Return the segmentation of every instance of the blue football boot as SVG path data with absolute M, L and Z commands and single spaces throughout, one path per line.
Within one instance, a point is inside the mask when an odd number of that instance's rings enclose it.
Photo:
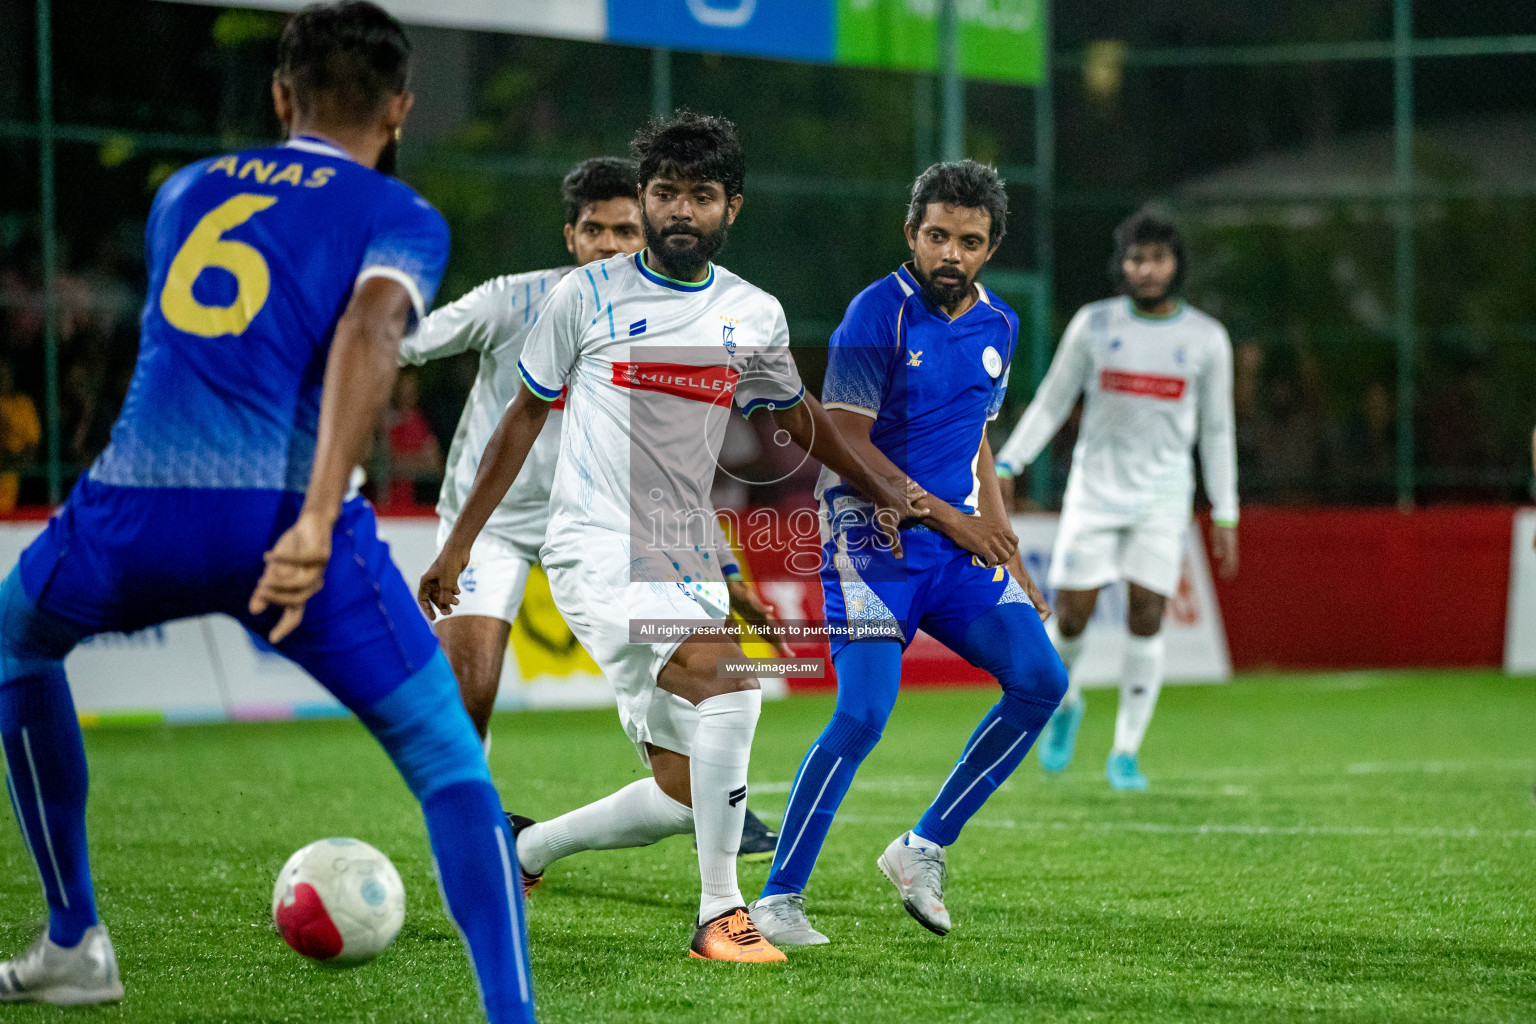
M 1139 769 L 1136 754 L 1116 751 L 1110 754 L 1106 767 L 1106 774 L 1112 788 L 1116 790 L 1146 790 L 1149 782 Z
M 1064 770 L 1073 756 L 1077 734 L 1085 712 L 1085 699 L 1081 696 L 1071 704 L 1063 702 L 1049 720 L 1038 745 L 1039 759 L 1042 767 L 1051 772 L 1059 772 Z

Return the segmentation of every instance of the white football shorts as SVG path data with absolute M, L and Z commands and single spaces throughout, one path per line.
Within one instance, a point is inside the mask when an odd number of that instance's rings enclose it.
M 1190 516 L 1147 515 L 1125 516 L 1068 504 L 1062 511 L 1048 575 L 1048 583 L 1053 589 L 1094 590 L 1123 579 L 1165 596 L 1176 594 L 1183 565 Z
M 663 565 L 667 560 L 630 559 L 629 536 L 598 528 L 568 528 L 550 536 L 541 555 L 555 603 L 570 628 L 614 688 L 621 723 L 644 763 L 649 764 L 646 743 L 691 756 L 698 715 L 692 703 L 657 687 L 658 675 L 693 629 L 722 623 L 729 601 L 724 582 L 697 586 L 670 579 L 671 565 L 648 573 L 647 565 Z M 631 635 L 632 619 L 680 624 L 681 628 L 650 641 Z M 635 582 L 648 574 L 652 581 Z
M 525 591 L 531 567 L 537 560 L 537 544 L 531 558 L 526 544 L 515 544 L 495 534 L 482 532 L 472 544 L 470 561 L 459 577 L 459 602 L 454 609 L 453 615 L 487 616 L 511 623 L 515 622 Z M 438 551 L 442 548 L 452 529 L 452 523 L 440 521 L 437 539 Z

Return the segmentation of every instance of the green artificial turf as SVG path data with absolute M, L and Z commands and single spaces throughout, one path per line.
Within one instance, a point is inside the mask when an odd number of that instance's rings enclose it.
M 1046 777 L 1032 756 L 951 848 L 948 901 L 956 929 L 941 940 L 909 919 L 872 863 L 885 844 L 916 820 L 994 694 L 986 690 L 908 691 L 845 802 L 807 894 L 812 920 L 834 944 L 791 951 L 788 965 L 746 966 L 690 961 L 686 955 L 698 884 L 690 842 L 681 836 L 645 850 L 585 854 L 553 866 L 529 903 L 536 989 L 543 1022 L 1131 1021 L 1528 1021 L 1536 1019 L 1536 806 L 1536 683 L 1473 672 L 1250 678 L 1231 686 L 1167 689 L 1141 760 L 1153 786 L 1148 794 L 1111 793 L 1101 774 L 1113 725 L 1113 694 L 1092 690 L 1076 760 L 1062 777 Z M 91 1010 L 6 1008 L 7 1021 L 474 1022 L 479 1011 L 465 957 L 436 896 L 423 827 L 407 791 L 364 731 L 349 721 L 197 727 L 111 727 L 86 733 L 93 775 L 90 822 L 102 911 L 116 944 L 128 994 L 121 1006 Z M 323 835 L 356 835 L 389 853 L 408 889 L 407 925 L 382 959 L 350 972 L 315 967 L 288 951 L 269 926 L 271 882 L 290 851 Z M 501 715 L 494 722 L 493 768 L 508 806 L 540 818 L 605 794 L 639 776 L 640 766 L 611 711 Z M 817 696 L 766 705 L 754 750 L 752 807 L 777 821 L 797 762 L 830 713 L 831 700 Z M 12 825 L 0 840 L 0 950 L 21 950 L 43 908 L 36 877 Z M 741 869 L 749 899 L 767 875 L 765 864 Z

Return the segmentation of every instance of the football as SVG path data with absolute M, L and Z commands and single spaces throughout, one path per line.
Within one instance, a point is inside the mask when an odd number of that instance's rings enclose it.
M 354 966 L 371 960 L 389 946 L 402 927 L 405 911 L 405 892 L 400 876 L 388 857 L 369 844 L 350 838 L 327 838 L 309 844 L 293 854 L 280 871 L 273 893 L 272 912 L 274 925 L 289 946 L 303 956 L 328 965 Z

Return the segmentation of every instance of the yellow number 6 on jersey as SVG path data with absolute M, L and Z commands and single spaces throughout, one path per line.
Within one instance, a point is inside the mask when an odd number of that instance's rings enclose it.
M 160 298 L 161 311 L 171 325 L 181 331 L 206 338 L 240 334 L 249 326 L 268 300 L 271 274 L 262 253 L 247 243 L 222 238 L 223 234 L 279 201 L 276 196 L 239 193 L 203 215 L 172 261 Z M 227 306 L 204 305 L 193 296 L 193 283 L 208 266 L 222 268 L 234 276 L 238 285 L 235 299 Z

